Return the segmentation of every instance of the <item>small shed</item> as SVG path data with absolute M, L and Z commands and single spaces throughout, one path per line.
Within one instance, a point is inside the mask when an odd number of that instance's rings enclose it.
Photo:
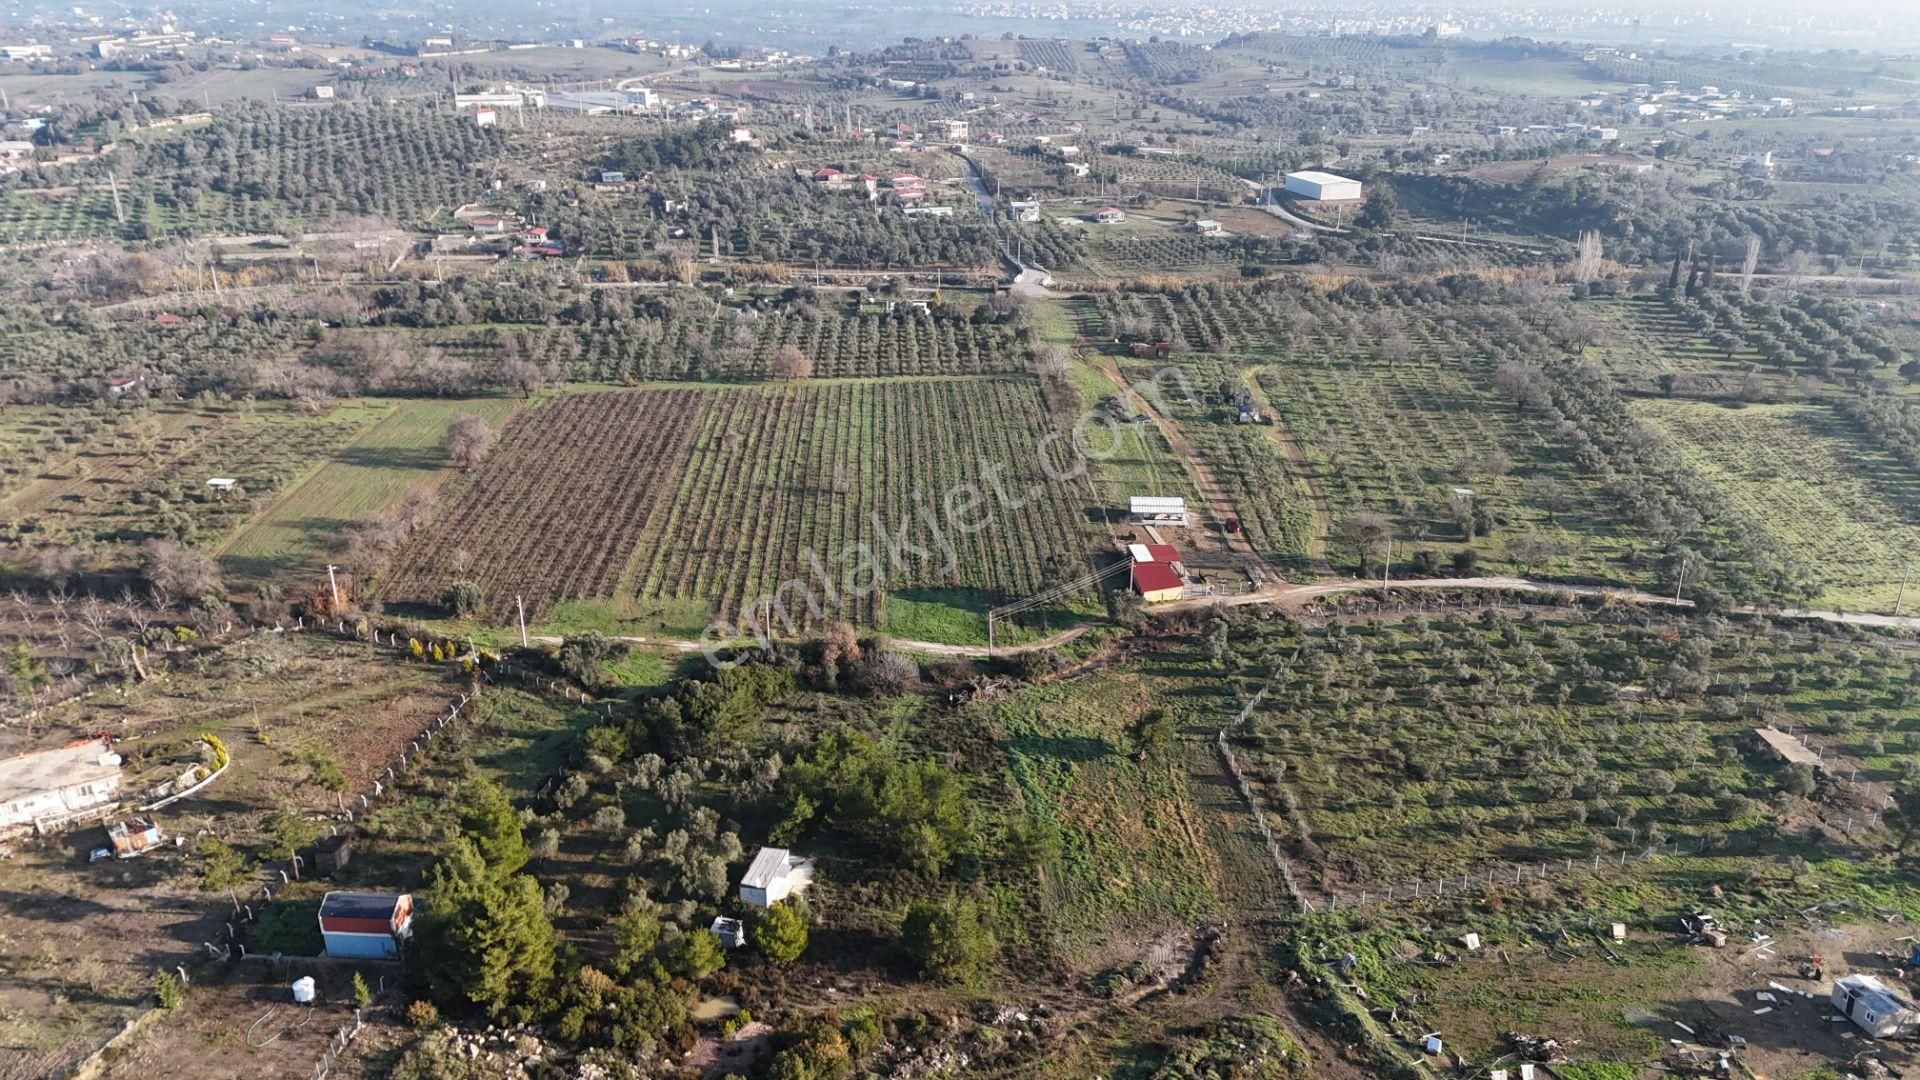
M 813 865 L 811 860 L 794 857 L 787 849 L 762 847 L 740 882 L 739 895 L 743 903 L 756 908 L 768 908 L 791 895 L 801 893 L 812 883 Z
M 346 891 L 333 891 L 325 895 L 318 917 L 327 956 L 367 959 L 397 959 L 399 951 L 399 942 L 411 933 L 412 904 L 411 895 Z
M 135 857 L 152 847 L 158 846 L 164 838 L 161 830 L 151 819 L 137 817 L 128 820 L 109 823 L 105 828 L 115 855 L 122 859 Z
M 721 916 L 714 919 L 710 928 L 724 948 L 733 949 L 741 947 L 746 941 L 744 925 L 741 919 Z
M 1170 357 L 1172 347 L 1170 342 L 1158 341 L 1156 342 L 1136 342 L 1131 345 L 1131 352 L 1134 357 L 1164 359 Z
M 1910 1036 L 1920 1029 L 1920 1016 L 1911 1004 L 1870 974 L 1857 973 L 1848 975 L 1836 981 L 1831 997 L 1833 1007 L 1870 1035 L 1879 1038 Z
M 321 839 L 315 848 L 315 869 L 318 873 L 330 876 L 346 866 L 350 860 L 352 849 L 351 837 L 344 832 Z
M 213 492 L 230 492 L 235 488 L 238 482 L 236 478 L 222 477 L 214 477 L 207 480 L 207 487 Z
M 1213 219 L 1201 219 L 1192 222 L 1192 231 L 1204 235 L 1217 235 L 1223 231 L 1222 223 Z

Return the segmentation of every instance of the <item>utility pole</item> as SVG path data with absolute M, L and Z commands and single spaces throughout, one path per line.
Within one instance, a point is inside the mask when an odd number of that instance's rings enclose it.
M 1684 583 L 1686 568 L 1686 564 L 1683 559 L 1679 565 L 1674 598 L 1674 602 L 1677 606 L 1681 599 L 1681 594 Z
M 335 573 L 337 566 L 330 564 L 326 567 L 328 574 L 333 606 L 337 611 L 341 606 L 341 602 Z
M 523 648 L 528 647 L 529 643 L 524 614 L 524 602 L 522 597 L 516 595 L 516 604 L 518 616 L 518 622 L 522 646 Z
M 1906 588 L 1910 574 L 1911 567 L 1910 566 L 1903 569 L 1903 576 L 1901 584 L 1896 600 L 1894 614 L 1897 618 L 1901 613 L 1904 596 L 1904 592 Z
M 1382 576 L 1382 582 L 1383 598 L 1389 589 L 1390 573 L 1393 545 L 1393 540 L 1389 536 L 1387 540 L 1385 557 L 1383 561 Z

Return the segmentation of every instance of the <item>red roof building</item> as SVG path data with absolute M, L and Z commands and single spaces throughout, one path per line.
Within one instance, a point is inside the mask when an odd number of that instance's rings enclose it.
M 1180 599 L 1186 582 L 1171 564 L 1160 562 L 1135 562 L 1132 567 L 1131 573 L 1134 587 L 1147 602 L 1162 602 Z
M 412 898 L 407 894 L 336 891 L 324 895 L 318 921 L 328 955 L 375 959 L 391 959 L 398 955 L 398 940 L 411 934 Z
M 163 312 L 153 317 L 152 322 L 156 325 L 164 327 L 173 327 L 181 325 L 185 320 L 177 314 Z
M 1162 602 L 1182 598 L 1185 582 L 1178 551 L 1173 545 L 1132 543 L 1128 547 L 1131 562 L 1130 577 L 1133 586 L 1147 602 Z

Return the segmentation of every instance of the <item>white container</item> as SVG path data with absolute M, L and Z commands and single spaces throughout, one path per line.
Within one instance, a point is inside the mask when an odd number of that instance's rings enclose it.
M 294 981 L 291 986 L 293 999 L 296 1003 L 312 1003 L 315 999 L 315 981 L 310 975 Z

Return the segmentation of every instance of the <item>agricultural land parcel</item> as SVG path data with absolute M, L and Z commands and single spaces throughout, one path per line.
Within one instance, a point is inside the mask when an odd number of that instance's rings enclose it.
M 958 588 L 1011 597 L 1038 591 L 1055 559 L 1084 573 L 1103 512 L 1087 480 L 1049 481 L 1038 458 L 1050 428 L 1036 385 L 1028 379 L 957 378 L 831 382 L 728 388 L 647 389 L 562 395 L 521 413 L 487 463 L 449 491 L 449 505 L 400 559 L 381 592 L 392 602 L 432 605 L 464 574 L 482 585 L 495 621 L 505 618 L 518 594 L 539 612 L 565 601 L 603 601 L 638 620 L 668 618 L 697 632 L 710 610 L 736 620 L 743 606 L 791 578 L 812 579 L 806 553 L 815 552 L 843 593 L 849 568 L 868 554 L 886 562 L 884 587 L 895 590 Z M 919 515 L 922 508 L 941 519 L 946 492 L 969 482 L 979 489 L 992 522 L 974 534 L 951 532 L 953 568 Z M 832 596 L 813 586 L 824 609 L 884 626 L 884 597 Z M 887 546 L 905 526 L 928 555 L 906 552 L 897 564 Z M 806 599 L 796 594 L 787 605 L 805 621 Z M 1033 493 L 1017 506 L 1001 506 L 996 481 L 1011 500 Z

